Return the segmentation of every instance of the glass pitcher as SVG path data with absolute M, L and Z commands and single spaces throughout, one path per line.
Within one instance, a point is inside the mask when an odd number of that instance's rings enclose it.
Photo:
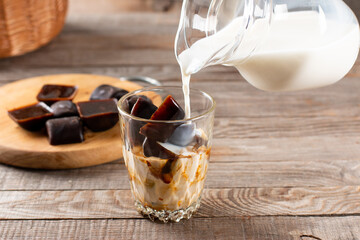
M 350 70 L 356 61 L 359 50 L 359 24 L 353 12 L 342 0 L 214 0 L 184 0 L 180 21 L 175 43 L 175 53 L 183 74 L 190 75 L 195 73 L 208 66 L 220 64 L 236 67 L 244 78 L 255 87 L 268 91 L 288 91 L 314 88 L 332 84 L 343 78 Z

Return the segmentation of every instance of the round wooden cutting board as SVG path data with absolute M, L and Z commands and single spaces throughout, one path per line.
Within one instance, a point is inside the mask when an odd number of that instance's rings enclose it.
M 36 132 L 30 132 L 23 129 L 10 119 L 6 111 L 37 102 L 36 96 L 44 84 L 54 84 L 75 85 L 80 88 L 73 102 L 88 100 L 92 91 L 98 86 L 102 84 L 108 84 L 122 88 L 131 91 L 142 88 L 140 85 L 127 81 L 122 81 L 116 78 L 102 76 L 83 74 L 65 74 L 63 75 L 56 75 L 36 77 L 18 81 L 0 87 L 0 162 L 11 165 L 28 168 L 53 169 L 62 169 L 77 168 L 91 166 L 113 161 L 122 157 L 120 134 L 119 124 L 107 131 L 95 133 L 88 130 L 85 133 L 85 141 L 82 143 L 53 146 L 50 145 L 47 138 L 44 133 Z

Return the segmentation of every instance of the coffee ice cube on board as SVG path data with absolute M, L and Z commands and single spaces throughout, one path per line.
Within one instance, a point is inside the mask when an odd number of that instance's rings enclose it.
M 65 144 L 80 143 L 84 141 L 83 130 L 81 119 L 76 116 L 71 117 L 67 117 L 61 118 L 51 119 L 46 122 L 46 128 L 48 136 L 49 142 L 52 145 L 60 145 Z
M 117 107 L 116 103 L 117 103 L 116 99 L 108 99 L 106 100 L 96 100 L 80 102 L 76 104 L 81 118 L 83 121 L 85 126 L 91 130 L 95 132 L 104 131 L 109 129 L 113 127 L 119 120 Z
M 65 100 L 67 101 L 58 101 L 51 105 L 51 109 L 53 110 L 54 116 L 55 118 L 73 116 L 78 116 L 79 114 L 75 104 L 71 101 Z
M 52 118 L 54 114 L 53 113 L 52 109 L 42 102 L 34 104 L 25 106 L 8 111 L 8 113 L 9 117 L 21 127 L 29 131 L 38 131 L 45 127 L 45 123 L 48 119 Z

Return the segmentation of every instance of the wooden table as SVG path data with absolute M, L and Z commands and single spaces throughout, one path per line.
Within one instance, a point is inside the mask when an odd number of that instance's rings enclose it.
M 268 93 L 257 90 L 244 81 L 235 69 L 223 67 L 211 67 L 193 77 L 191 86 L 207 91 L 215 97 L 217 105 L 213 147 L 209 171 L 201 208 L 191 220 L 170 224 L 156 224 L 140 216 L 135 210 L 129 187 L 127 172 L 122 159 L 99 166 L 74 170 L 54 171 L 27 170 L 0 165 L 0 239 L 7 239 L 173 239 L 307 239 L 360 239 L 360 60 L 344 80 L 332 86 L 315 90 L 292 93 Z M 114 76 L 145 75 L 161 80 L 164 85 L 180 85 L 180 72 L 173 53 L 173 42 L 179 16 L 178 4 L 151 5 L 151 1 L 136 0 L 108 1 L 86 1 L 72 0 L 66 27 L 61 35 L 46 47 L 25 56 L 0 60 L 0 78 L 1 84 L 32 76 L 62 73 L 90 73 Z M 155 5 L 159 11 L 151 11 Z M 360 8 L 357 0 L 354 4 Z

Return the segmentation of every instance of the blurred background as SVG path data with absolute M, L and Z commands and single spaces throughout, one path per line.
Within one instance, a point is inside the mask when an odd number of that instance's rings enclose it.
M 82 6 L 83 1 L 70 0 L 71 4 L 73 4 L 73 9 L 77 9 L 79 8 L 84 10 L 99 11 L 115 12 L 128 11 L 165 11 L 174 10 L 178 8 L 181 4 L 182 0 L 117 0 L 119 1 L 113 0 L 103 0 L 105 1 L 90 0 L 86 1 L 87 5 L 86 7 Z M 360 1 L 356 0 L 344 0 L 348 5 L 354 9 L 359 9 L 360 5 Z M 356 14 L 359 16 L 359 12 Z

